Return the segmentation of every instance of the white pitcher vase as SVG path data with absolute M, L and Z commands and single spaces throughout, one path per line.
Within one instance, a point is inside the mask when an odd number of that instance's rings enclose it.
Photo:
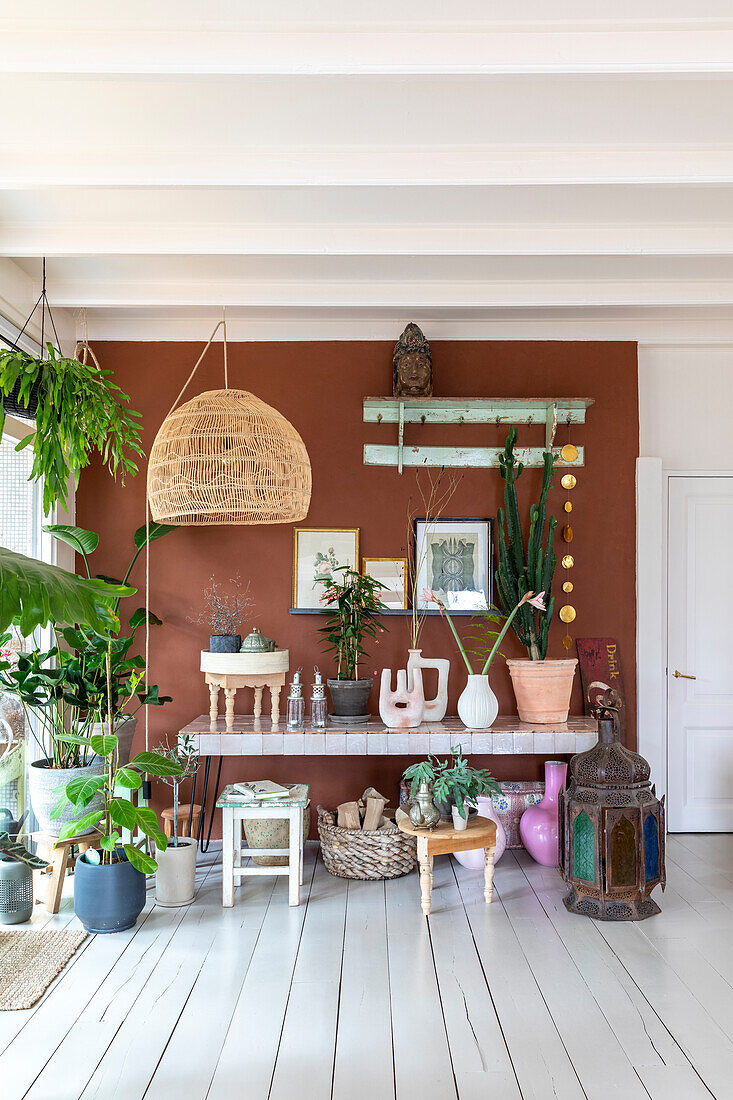
M 472 674 L 467 677 L 467 684 L 458 701 L 457 708 L 459 717 L 468 730 L 487 730 L 491 728 L 498 714 L 498 701 L 489 684 L 489 675 Z

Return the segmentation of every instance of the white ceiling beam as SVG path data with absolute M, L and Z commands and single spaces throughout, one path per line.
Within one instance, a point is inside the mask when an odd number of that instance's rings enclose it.
M 154 255 L 205 256 L 249 255 L 416 256 L 598 255 L 695 256 L 733 254 L 733 223 L 689 224 L 672 223 L 649 225 L 615 223 L 606 225 L 561 223 L 418 225 L 390 224 L 266 224 L 250 225 L 142 222 L 137 224 L 115 219 L 105 224 L 42 222 L 34 224 L 3 223 L 0 233 L 0 255 L 30 257 L 150 256 Z
M 68 24 L 47 26 L 35 18 L 29 24 L 6 28 L 3 34 L 3 69 L 6 73 L 238 75 L 384 75 L 629 74 L 723 74 L 733 72 L 733 21 L 686 22 L 658 28 L 641 24 L 591 29 L 558 24 L 541 30 L 497 28 L 462 30 L 460 26 L 430 31 L 393 30 L 375 31 L 358 27 L 346 30 L 289 29 L 262 31 L 238 27 L 150 28 L 142 32 L 139 26 L 115 29 Z

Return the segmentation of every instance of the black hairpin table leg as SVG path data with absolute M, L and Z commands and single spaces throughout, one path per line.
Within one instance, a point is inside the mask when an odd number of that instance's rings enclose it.
M 198 775 L 198 768 L 197 766 L 193 773 L 192 788 L 190 800 L 190 808 L 188 822 L 188 830 L 186 835 L 190 838 L 192 835 L 192 824 Z M 198 835 L 197 837 L 197 844 L 198 842 Z
M 205 845 L 202 841 L 201 848 L 202 853 L 208 851 L 217 799 L 218 797 L 219 786 L 223 760 L 223 756 L 219 756 L 219 761 L 215 786 L 214 791 L 214 795 L 211 802 L 208 830 Z M 203 802 L 200 826 L 203 821 L 205 809 Z
M 206 756 L 203 783 L 201 810 L 197 833 L 197 841 L 200 847 L 202 842 L 205 819 L 207 790 L 211 759 L 211 756 Z

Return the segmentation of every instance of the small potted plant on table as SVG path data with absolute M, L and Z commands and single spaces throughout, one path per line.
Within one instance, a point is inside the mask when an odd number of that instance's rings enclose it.
M 365 637 L 376 638 L 385 628 L 376 622 L 383 607 L 378 592 L 386 587 L 375 579 L 346 567 L 340 567 L 333 573 L 342 572 L 342 580 L 332 579 L 320 600 L 328 609 L 330 614 L 326 624 L 319 632 L 324 636 L 325 647 L 333 653 L 337 667 L 337 678 L 327 680 L 335 716 L 368 719 L 368 703 L 373 681 L 372 677 L 359 678 L 359 660 L 365 653 L 363 642 Z
M 242 643 L 242 636 L 236 631 L 241 630 L 246 615 L 254 608 L 254 600 L 249 591 L 249 584 L 243 588 L 238 574 L 229 579 L 230 591 L 226 590 L 223 584 L 212 575 L 208 587 L 203 590 L 204 609 L 195 617 L 189 617 L 188 621 L 201 625 L 208 625 L 210 630 L 209 645 L 209 653 L 239 653 Z
M 476 803 L 480 796 L 502 793 L 500 786 L 487 769 L 477 769 L 470 766 L 459 747 L 451 747 L 452 761 L 440 761 L 434 756 L 410 766 L 404 773 L 403 778 L 411 784 L 411 797 L 417 801 L 424 800 L 427 788 L 441 820 L 450 821 L 452 817 L 455 829 L 465 829 L 469 818 L 477 815 Z M 425 807 L 421 803 L 420 810 L 422 816 L 426 818 Z

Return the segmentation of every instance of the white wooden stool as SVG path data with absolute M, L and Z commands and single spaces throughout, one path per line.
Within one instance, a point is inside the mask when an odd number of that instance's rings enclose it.
M 278 799 L 245 802 L 230 785 L 226 787 L 215 804 L 222 809 L 223 867 L 222 905 L 226 907 L 233 907 L 235 880 L 254 875 L 289 875 L 289 902 L 291 906 L 300 904 L 300 887 L 303 881 L 304 818 L 309 799 L 309 787 L 305 784 L 291 785 L 289 796 Z M 276 849 L 257 848 L 257 849 L 242 848 L 242 821 L 264 818 L 289 819 L 289 847 Z M 288 856 L 288 866 L 242 866 L 242 858 L 252 856 Z

